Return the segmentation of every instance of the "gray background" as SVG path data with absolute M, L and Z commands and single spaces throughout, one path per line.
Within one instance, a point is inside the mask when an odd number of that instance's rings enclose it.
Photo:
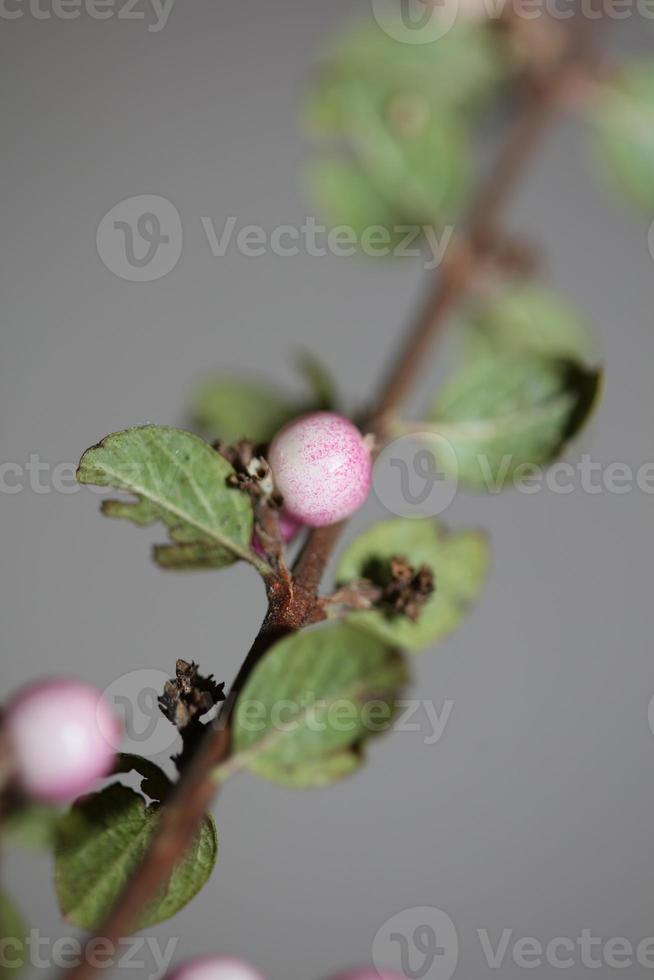
M 652 499 L 637 490 L 629 494 L 459 496 L 446 515 L 450 524 L 485 526 L 494 543 L 491 579 L 474 613 L 450 640 L 414 661 L 415 696 L 455 702 L 445 735 L 436 746 L 424 745 L 424 732 L 398 733 L 376 744 L 362 773 L 324 792 L 292 793 L 245 776 L 228 786 L 216 811 L 223 844 L 214 878 L 199 898 L 154 935 L 179 935 L 178 957 L 216 950 L 246 956 L 276 980 L 310 980 L 370 958 L 372 938 L 388 916 L 424 904 L 448 911 L 458 930 L 461 952 L 457 977 L 488 977 L 475 930 L 513 928 L 514 938 L 594 935 L 639 940 L 654 933 L 654 738 L 648 727 L 648 701 L 654 693 L 654 663 L 650 651 Z M 0 423 L 2 460 L 25 465 L 31 452 L 52 463 L 71 461 L 108 431 L 149 420 L 176 424 L 196 379 L 210 367 L 257 369 L 284 383 L 294 380 L 287 354 L 300 340 L 328 360 L 351 398 L 363 398 L 382 368 L 421 288 L 420 265 L 331 258 L 212 257 L 199 221 L 202 216 L 262 224 L 299 223 L 312 209 L 302 192 L 301 165 L 307 152 L 297 120 L 303 86 L 319 50 L 352 7 L 346 0 L 230 4 L 179 0 L 164 31 L 150 34 L 142 21 L 36 20 L 2 21 L 3 227 Z M 231 678 L 265 610 L 262 590 L 250 569 L 178 579 L 156 572 L 147 559 L 151 533 L 102 520 L 93 494 L 25 491 L 0 497 L 3 690 L 45 673 L 77 674 L 104 687 L 134 668 L 170 669 L 178 654 L 197 658 L 224 679 Z M 589 151 L 576 122 L 561 123 L 516 196 L 510 220 L 546 248 L 548 279 L 577 301 L 593 324 L 608 371 L 606 397 L 582 448 L 600 462 L 652 460 L 652 261 L 646 244 L 649 218 L 624 211 L 589 175 Z M 185 248 L 174 272 L 154 283 L 128 283 L 108 272 L 95 251 L 95 229 L 115 202 L 142 193 L 164 194 L 182 214 Z M 6 859 L 7 880 L 30 921 L 49 937 L 70 934 L 56 912 L 46 860 L 12 852 Z M 651 25 L 633 21 L 613 32 L 622 47 L 651 46 Z M 421 387 L 426 396 L 443 372 L 443 358 L 435 356 Z M 373 498 L 349 533 L 386 512 Z M 507 956 L 503 978 L 523 975 Z M 642 977 L 652 972 L 633 966 L 622 973 Z M 586 975 L 579 964 L 567 976 Z

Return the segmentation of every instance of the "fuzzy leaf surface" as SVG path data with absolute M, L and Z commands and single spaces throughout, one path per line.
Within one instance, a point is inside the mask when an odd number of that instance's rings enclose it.
M 393 714 L 395 698 L 408 680 L 406 666 L 401 655 L 378 638 L 365 634 L 344 623 L 291 635 L 279 641 L 254 670 L 238 700 L 234 723 L 234 750 L 245 755 L 245 768 L 271 781 L 298 788 L 305 788 L 325 785 L 351 772 L 359 762 L 360 744 L 375 731 L 366 723 L 368 701 L 382 702 L 387 706 L 389 723 Z
M 546 464 L 558 456 L 567 444 L 586 424 L 598 399 L 602 378 L 601 371 L 587 369 L 570 360 L 529 355 L 503 354 L 473 362 L 458 373 L 436 399 L 428 416 L 428 423 L 439 437 L 446 439 L 452 448 L 458 471 L 453 474 L 463 484 L 480 489 L 498 489 L 507 484 L 520 467 Z M 440 463 L 447 469 L 450 465 L 450 455 L 444 453 Z
M 375 580 L 377 570 L 396 556 L 404 556 L 413 567 L 427 565 L 434 574 L 436 592 L 427 600 L 416 621 L 381 610 L 356 611 L 348 616 L 348 622 L 388 643 L 392 643 L 412 651 L 417 651 L 441 641 L 460 624 L 472 603 L 479 596 L 487 574 L 489 555 L 488 541 L 480 532 L 471 530 L 449 533 L 438 523 L 429 519 L 398 518 L 375 524 L 352 542 L 342 554 L 337 569 L 337 579 L 342 584 L 364 578 Z
M 228 486 L 227 479 L 233 472 L 231 465 L 210 446 L 193 434 L 173 428 L 149 425 L 112 434 L 83 454 L 77 474 L 80 483 L 112 487 L 137 497 L 135 501 L 109 500 L 103 502 L 102 510 L 107 516 L 128 519 L 142 527 L 160 521 L 167 527 L 174 545 L 162 546 L 155 551 L 155 557 L 166 567 L 221 567 L 241 558 L 252 562 L 250 547 L 253 525 L 252 507 L 247 494 Z M 181 546 L 183 557 L 179 559 L 174 549 Z
M 114 784 L 99 792 L 83 799 L 71 809 L 75 819 L 72 830 L 63 823 L 55 849 L 55 884 L 61 912 L 68 921 L 77 926 L 88 929 L 96 928 L 112 906 L 148 848 L 157 825 L 158 804 L 147 804 L 141 795 L 120 784 Z M 184 861 L 176 867 L 166 885 L 144 912 L 138 925 L 140 929 L 162 922 L 175 914 L 192 899 L 208 880 L 216 860 L 218 843 L 213 817 L 206 815 L 201 829 Z

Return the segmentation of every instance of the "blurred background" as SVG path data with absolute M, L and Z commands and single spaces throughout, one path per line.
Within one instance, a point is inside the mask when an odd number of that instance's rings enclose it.
M 323 358 L 352 403 L 367 399 L 425 285 L 420 261 L 276 255 L 213 254 L 205 233 L 209 219 L 219 233 L 230 216 L 241 226 L 299 225 L 316 211 L 302 184 L 307 148 L 299 120 L 306 83 L 325 45 L 354 12 L 371 20 L 370 6 L 350 0 L 231 4 L 176 0 L 163 27 L 152 6 L 135 7 L 143 19 L 41 19 L 26 8 L 21 19 L 2 19 L 0 100 L 3 124 L 0 440 L 5 490 L 0 497 L 3 692 L 45 673 L 78 675 L 103 687 L 138 688 L 141 670 L 170 676 L 176 657 L 194 658 L 227 682 L 234 675 L 264 612 L 264 594 L 252 569 L 174 577 L 154 569 L 147 546 L 162 535 L 101 519 L 96 494 L 72 487 L 68 468 L 63 493 L 34 464 L 75 464 L 84 449 L 109 432 L 142 423 L 182 424 L 191 391 L 208 370 L 255 372 L 281 385 L 298 386 L 291 359 L 299 343 Z M 216 809 L 221 848 L 212 882 L 178 917 L 148 933 L 159 938 L 177 937 L 176 959 L 216 950 L 250 959 L 273 980 L 316 980 L 342 967 L 371 961 L 373 939 L 387 919 L 426 905 L 448 913 L 459 937 L 458 977 L 481 980 L 492 974 L 477 930 L 487 930 L 494 948 L 507 928 L 513 931 L 501 976 L 511 980 L 525 973 L 511 958 L 512 944 L 521 937 L 579 937 L 585 927 L 601 938 L 626 937 L 635 944 L 654 933 L 654 738 L 647 719 L 654 678 L 650 645 L 653 500 L 644 492 L 587 494 L 458 494 L 444 517 L 451 526 L 483 526 L 492 538 L 492 572 L 479 604 L 452 638 L 413 660 L 413 696 L 451 707 L 442 738 L 426 745 L 425 730 L 396 732 L 371 746 L 368 763 L 355 777 L 323 791 L 293 792 L 244 775 L 229 784 Z M 515 195 L 508 222 L 543 249 L 546 280 L 579 305 L 592 327 L 607 374 L 607 390 L 596 419 L 569 456 L 639 466 L 654 459 L 652 264 L 647 238 L 651 218 L 629 212 L 594 179 L 582 125 L 569 119 L 558 125 Z M 96 248 L 97 226 L 116 204 L 137 195 L 162 195 L 179 213 L 184 243 L 168 274 L 152 281 L 127 281 Z M 30 923 L 49 939 L 76 934 L 57 913 L 49 859 L 12 850 L 3 860 L 6 884 Z M 618 51 L 652 51 L 652 23 L 634 18 L 613 23 L 605 39 Z M 427 366 L 414 403 L 420 405 L 446 373 L 450 351 L 446 343 Z M 388 512 L 374 496 L 348 529 L 348 538 Z M 121 970 L 140 978 L 157 971 L 146 952 L 145 967 Z M 174 749 L 165 737 L 149 747 L 162 760 Z M 569 977 L 586 974 L 577 952 Z M 647 977 L 649 970 L 633 963 L 626 975 Z M 543 964 L 537 976 L 556 975 L 556 967 Z M 436 966 L 427 980 L 449 980 Z M 24 489 L 8 493 L 21 471 Z

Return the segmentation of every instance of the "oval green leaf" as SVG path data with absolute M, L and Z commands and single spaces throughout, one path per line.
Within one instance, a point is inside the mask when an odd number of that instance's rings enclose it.
M 55 849 L 55 884 L 61 912 L 69 922 L 86 929 L 96 929 L 112 907 L 151 843 L 157 824 L 158 804 L 147 805 L 142 796 L 125 786 L 114 784 L 99 792 L 83 799 L 71 809 L 74 820 L 70 827 L 64 822 L 61 826 Z M 143 913 L 138 924 L 138 930 L 154 925 L 173 916 L 192 899 L 208 880 L 216 860 L 218 847 L 216 828 L 211 815 L 206 815 L 200 831 L 183 862 L 177 866 L 163 889 Z
M 602 373 L 598 370 L 588 370 L 571 360 L 527 355 L 504 354 L 475 361 L 460 371 L 437 398 L 428 417 L 428 426 L 441 439 L 446 439 L 453 450 L 452 454 L 443 454 L 438 463 L 446 469 L 451 469 L 451 460 L 456 460 L 456 471 L 450 474 L 466 485 L 479 489 L 496 490 L 507 484 L 521 467 L 546 464 L 557 457 L 588 420 L 600 392 Z
M 405 664 L 400 654 L 379 639 L 342 623 L 288 636 L 277 643 L 254 670 L 238 700 L 234 721 L 234 750 L 245 768 L 274 782 L 300 789 L 325 785 L 350 773 L 358 764 L 361 743 L 376 732 L 368 722 L 370 703 L 386 705 L 388 725 L 393 717 L 396 697 L 408 678 Z
M 465 616 L 471 603 L 478 597 L 487 574 L 489 555 L 487 539 L 478 531 L 448 533 L 435 520 L 400 518 L 375 524 L 352 542 L 341 556 L 337 569 L 337 580 L 342 584 L 362 578 L 374 578 L 378 567 L 396 556 L 404 556 L 414 568 L 424 564 L 431 568 L 435 579 L 435 592 L 423 607 L 416 622 L 404 616 L 376 610 L 354 612 L 348 616 L 348 622 L 390 643 L 415 651 L 428 647 L 443 639 L 457 627 Z
M 159 521 L 166 525 L 174 545 L 157 548 L 154 556 L 166 567 L 221 567 L 241 558 L 264 570 L 266 566 L 250 550 L 253 525 L 252 505 L 246 494 L 228 485 L 228 477 L 234 472 L 230 464 L 209 445 L 193 434 L 173 428 L 150 425 L 112 434 L 83 454 L 77 474 L 79 483 L 110 486 L 135 496 L 137 501 L 108 500 L 103 503 L 102 510 L 107 516 L 128 519 L 142 526 Z

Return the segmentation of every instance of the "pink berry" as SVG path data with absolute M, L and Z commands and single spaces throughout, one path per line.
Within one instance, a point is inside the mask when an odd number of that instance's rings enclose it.
M 261 974 L 248 964 L 242 961 L 228 957 L 217 956 L 213 957 L 201 957 L 188 961 L 167 975 L 166 980 L 264 980 Z
M 277 488 L 283 496 L 285 509 L 300 522 L 315 527 L 329 525 L 347 517 L 360 507 L 367 497 L 370 488 L 372 460 L 369 447 L 357 428 L 346 418 L 331 412 L 316 412 L 294 419 L 278 432 L 270 446 L 268 457 Z
M 28 794 L 39 800 L 52 803 L 68 801 L 91 790 L 97 781 L 111 771 L 121 730 L 120 725 L 100 691 L 80 681 L 56 679 L 34 683 L 17 694 L 8 706 L 4 722 L 4 727 L 13 757 L 17 777 Z
M 302 526 L 300 522 L 283 510 L 279 514 L 279 528 L 283 542 L 289 544 L 299 532 Z M 264 553 L 257 535 L 255 531 L 252 538 L 252 548 L 259 556 L 263 557 Z

